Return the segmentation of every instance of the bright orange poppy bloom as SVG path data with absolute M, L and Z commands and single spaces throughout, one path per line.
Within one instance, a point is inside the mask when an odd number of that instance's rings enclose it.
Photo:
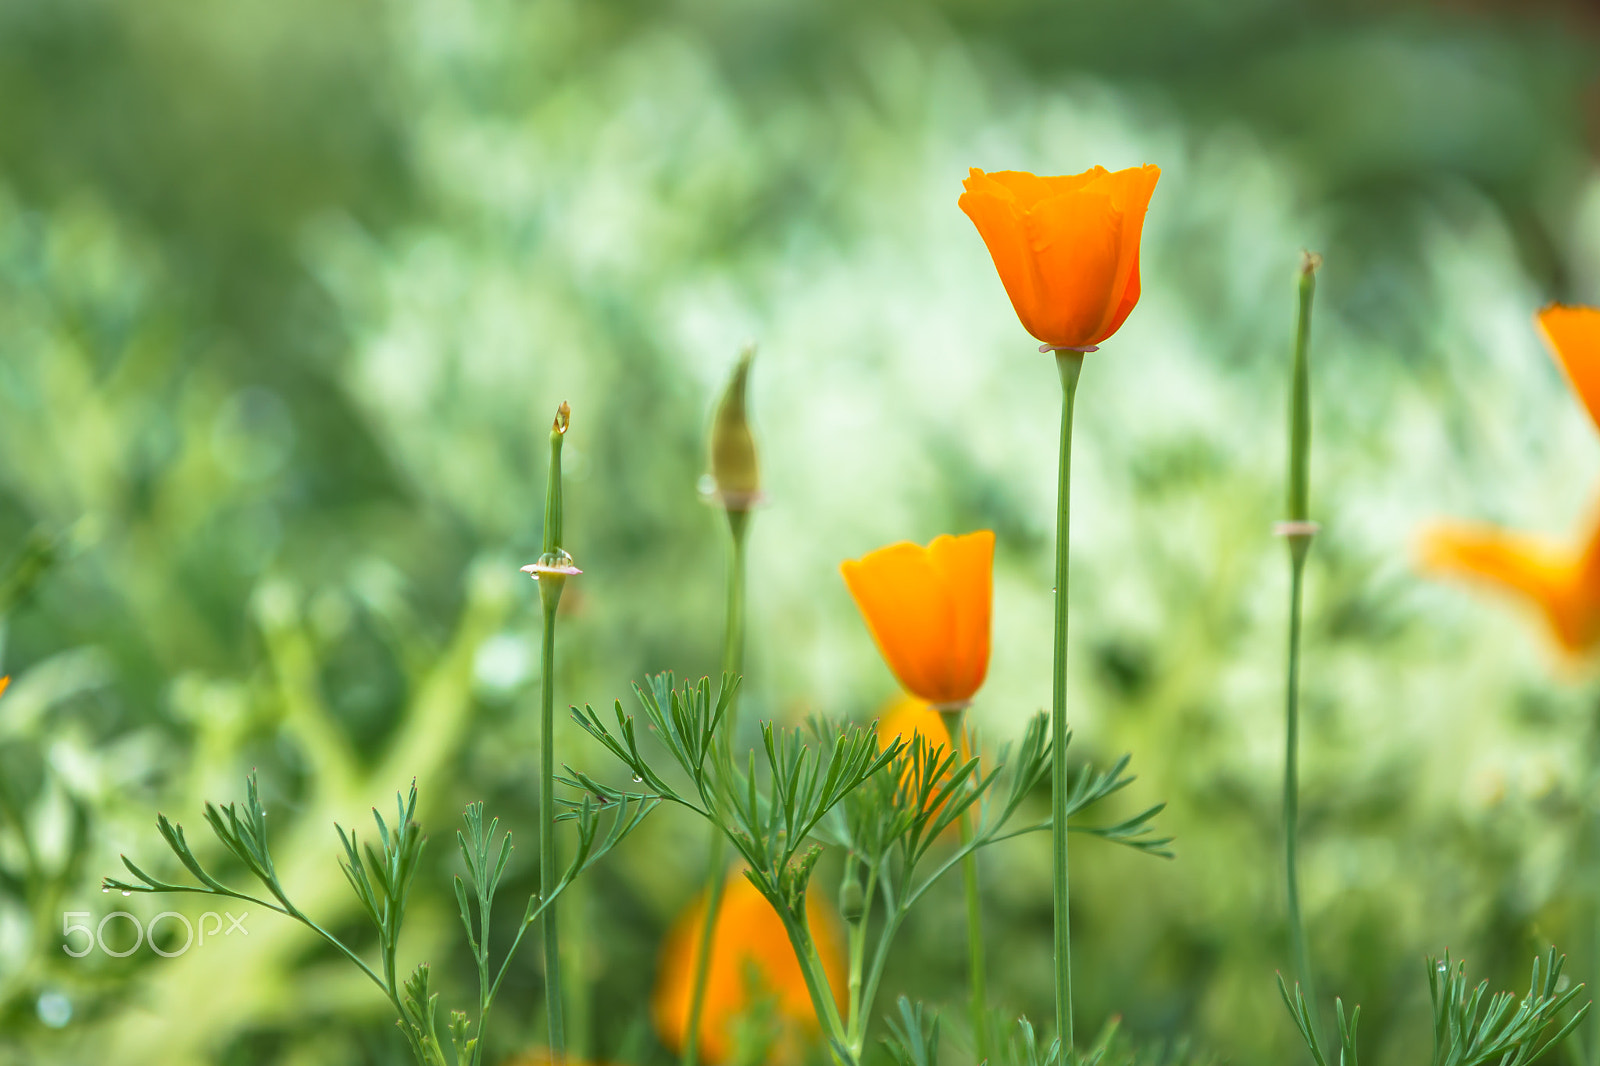
M 887 706 L 876 722 L 875 733 L 880 750 L 885 749 L 897 736 L 908 745 L 920 735 L 931 749 L 941 747 L 947 751 L 951 750 L 951 737 L 943 716 L 927 702 L 915 697 L 900 695 Z
M 1443 524 L 1425 531 L 1421 544 L 1421 563 L 1427 571 L 1465 576 L 1515 594 L 1540 611 L 1561 648 L 1577 656 L 1600 644 L 1600 519 L 1598 515 L 1582 544 L 1570 547 L 1542 538 L 1502 530 L 1492 526 L 1457 523 Z M 1600 310 L 1552 305 L 1537 315 L 1539 326 L 1574 389 L 1600 428 Z
M 1157 166 L 1148 165 L 1112 172 L 1098 166 L 1079 175 L 1043 177 L 1015 170 L 990 173 L 972 167 L 958 204 L 976 226 L 991 255 L 1005 289 L 1024 328 L 1047 347 L 1090 350 L 1117 332 L 1140 298 L 1139 247 L 1146 211 L 1160 172 Z
M 883 656 L 905 690 L 941 710 L 957 710 L 967 705 L 984 681 L 989 663 L 994 534 L 988 530 L 960 536 L 941 535 L 924 547 L 903 541 L 841 564 L 842 575 Z
M 769 901 L 737 869 L 729 874 L 713 933 L 699 1037 L 701 1060 L 711 1064 L 724 1061 L 734 1049 L 735 1021 L 767 996 L 779 1027 L 778 1058 L 786 1061 L 798 1058 L 798 1036 L 818 1032 L 819 1026 L 804 978 L 783 925 Z M 705 903 L 703 896 L 694 899 L 672 926 L 664 942 L 652 1002 L 652 1016 L 659 1037 L 675 1053 L 681 1049 L 691 1007 L 696 956 L 704 923 Z M 840 1010 L 846 1008 L 840 993 L 846 986 L 845 960 L 833 917 L 815 891 L 807 894 L 807 922 Z M 753 976 L 758 984 L 753 997 L 749 979 Z
M 4 693 L 10 682 L 10 676 L 0 676 L 0 694 Z

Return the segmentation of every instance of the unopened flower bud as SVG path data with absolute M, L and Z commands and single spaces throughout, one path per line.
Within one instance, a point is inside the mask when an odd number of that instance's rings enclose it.
M 840 912 L 845 921 L 852 923 L 860 920 L 865 910 L 864 892 L 855 861 L 848 861 L 846 865 L 844 879 L 840 887 L 839 900 Z
M 742 353 L 714 414 L 710 437 L 709 471 L 717 498 L 730 511 L 749 509 L 760 496 L 759 469 L 754 440 L 748 423 L 746 407 L 746 388 L 754 347 L 747 347 Z
M 574 564 L 572 557 L 562 546 L 562 518 L 563 512 L 561 458 L 562 445 L 570 423 L 570 406 L 564 401 L 557 410 L 550 433 L 550 460 L 544 520 L 543 551 L 538 561 L 521 569 L 540 581 L 541 601 L 547 611 L 553 612 L 558 604 L 566 579 L 582 572 Z

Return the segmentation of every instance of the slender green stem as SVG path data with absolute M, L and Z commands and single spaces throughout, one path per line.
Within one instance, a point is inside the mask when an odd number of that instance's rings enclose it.
M 750 512 L 744 509 L 731 509 L 726 512 L 730 533 L 724 639 L 722 664 L 724 673 L 738 675 L 743 669 L 746 549 Z M 736 692 L 728 711 L 728 725 L 723 732 L 727 741 L 731 746 L 736 720 L 738 696 Z
M 477 1066 L 482 1062 L 488 1019 L 492 1002 L 491 982 L 489 970 L 489 946 L 491 907 L 492 901 L 486 879 L 480 878 L 476 886 L 479 918 L 477 961 L 480 998 L 477 1031 L 478 1039 L 474 1045 L 470 1060 L 471 1066 Z
M 571 412 L 566 402 L 559 406 L 550 434 L 550 459 L 544 520 L 542 568 L 538 573 L 543 619 L 541 688 L 539 808 L 540 823 L 539 854 L 542 934 L 543 938 L 549 1054 L 555 1066 L 561 1066 L 565 1057 L 565 1043 L 558 917 L 554 896 L 560 875 L 556 859 L 554 778 L 554 688 L 556 615 L 571 561 L 563 547 L 562 448 Z
M 1287 658 L 1286 727 L 1283 798 L 1286 896 L 1293 962 L 1297 978 L 1311 1009 L 1312 1034 L 1321 1042 L 1321 1031 L 1317 1021 L 1320 1003 L 1316 996 L 1300 902 L 1298 878 L 1298 767 L 1299 725 L 1298 700 L 1304 568 L 1316 527 L 1309 522 L 1309 462 L 1311 439 L 1309 348 L 1311 310 L 1315 287 L 1315 272 L 1321 260 L 1307 252 L 1300 271 L 1298 317 L 1292 360 L 1289 414 L 1288 523 L 1280 529 L 1288 543 L 1291 563 L 1290 615 Z
M 982 913 L 976 849 L 966 852 L 962 860 L 962 870 L 967 922 L 967 944 L 969 967 L 969 1010 L 976 1058 L 981 1063 L 991 1056 L 988 1026 L 985 955 L 982 928 Z M 964 715 L 960 710 L 944 714 L 945 723 L 962 759 L 971 758 L 971 752 L 963 722 Z M 957 821 L 960 846 L 964 849 L 970 844 L 977 817 L 977 804 Z
M 879 872 L 877 861 L 867 864 L 867 876 L 862 895 L 862 912 L 850 925 L 849 936 L 848 1017 L 847 1027 L 852 1047 L 859 1047 L 864 1044 L 864 1037 L 868 1016 L 868 1005 L 864 999 L 863 969 L 866 953 L 866 943 L 874 896 L 877 890 Z M 857 861 L 852 855 L 845 861 L 853 863 Z
M 1299 733 L 1298 694 L 1303 575 L 1309 537 L 1291 537 L 1291 587 L 1286 709 L 1286 741 L 1283 795 L 1283 827 L 1285 846 L 1286 893 L 1293 961 L 1297 978 L 1312 1009 L 1313 1030 L 1320 1044 L 1321 1036 L 1316 1020 L 1320 1000 L 1316 997 L 1300 904 L 1298 880 L 1298 744 Z
M 327 942 L 341 952 L 369 977 L 391 1000 L 404 1018 L 397 986 L 392 980 L 387 983 L 361 958 L 351 949 L 285 899 L 285 907 L 281 908 L 247 895 L 227 893 L 235 898 L 257 902 L 287 915 L 299 921 L 319 935 Z
M 883 927 L 879 933 L 872 960 L 867 969 L 862 992 L 863 1014 L 862 1037 L 865 1031 L 865 1016 L 870 1013 L 886 964 L 890 948 L 909 910 L 910 902 L 903 900 L 896 906 L 890 905 L 886 897 L 886 913 Z
M 690 1007 L 680 1059 L 682 1066 L 696 1066 L 698 1059 L 700 1025 L 704 1010 L 714 933 L 726 882 L 726 841 L 721 830 L 712 824 L 704 896 L 706 901 L 705 914 L 697 944 Z M 744 604 L 745 564 L 749 511 L 742 508 L 726 510 L 730 533 L 722 670 L 725 675 L 738 675 L 742 670 L 744 638 Z M 722 729 L 724 753 L 730 753 L 737 727 L 738 691 L 732 697 Z
M 1083 363 L 1083 352 L 1057 351 L 1056 356 L 1063 392 L 1059 463 L 1052 710 L 1052 779 L 1053 903 L 1057 1030 L 1065 1058 L 1074 1045 L 1072 1009 L 1071 952 L 1069 912 L 1067 804 L 1068 800 L 1066 699 L 1068 615 L 1068 571 L 1070 532 L 1070 489 L 1071 435 L 1076 391 Z
M 1595 775 L 1591 772 L 1587 810 L 1587 820 L 1589 836 L 1589 870 L 1591 958 L 1591 971 L 1600 970 L 1600 810 L 1596 809 L 1594 795 L 1596 784 Z M 1600 1066 L 1600 1012 L 1594 1012 L 1594 1017 L 1587 1029 L 1587 1040 L 1575 1029 L 1564 1043 L 1570 1049 L 1569 1056 L 1577 1063 L 1586 1063 L 1590 1066 Z M 1600 708 L 1596 708 L 1596 717 L 1591 724 L 1591 736 L 1588 748 L 1592 767 L 1600 765 Z
M 545 607 L 542 656 L 539 807 L 540 813 L 540 838 L 539 843 L 541 896 L 548 900 L 559 875 L 556 858 L 553 737 L 554 703 L 555 624 L 556 606 L 552 601 Z M 550 900 L 541 918 L 544 951 L 548 1040 L 552 1061 L 559 1066 L 565 1052 L 557 909 Z

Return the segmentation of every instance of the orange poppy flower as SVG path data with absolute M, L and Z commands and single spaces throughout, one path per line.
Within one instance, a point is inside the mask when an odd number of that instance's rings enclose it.
M 1583 403 L 1596 426 L 1600 428 L 1600 310 L 1588 307 L 1577 307 L 1552 304 L 1540 311 L 1535 319 L 1575 392 Z
M 1119 329 L 1140 297 L 1139 253 L 1144 219 L 1160 170 L 1148 165 L 1112 172 L 1098 166 L 1079 175 L 1042 177 L 1018 170 L 988 173 L 972 167 L 958 204 L 976 226 L 991 255 L 1005 289 L 1024 328 L 1044 345 L 1041 350 L 1052 348 L 1092 350 Z
M 3 694 L 9 685 L 10 681 L 10 676 L 0 676 L 0 695 L 4 695 Z
M 737 870 L 729 873 L 713 934 L 699 1037 L 702 1060 L 709 1063 L 723 1062 L 734 1049 L 735 1022 L 764 996 L 770 998 L 775 1020 L 780 1024 L 779 1058 L 789 1061 L 797 1057 L 800 1033 L 813 1034 L 820 1029 L 803 975 L 782 922 L 768 900 Z M 675 1053 L 681 1049 L 690 1012 L 697 950 L 704 923 L 705 900 L 697 896 L 674 923 L 664 942 L 652 1003 L 652 1017 L 660 1039 Z M 833 918 L 814 891 L 807 896 L 807 921 L 830 985 L 842 1010 L 846 1007 L 839 993 L 846 986 L 845 960 Z M 752 999 L 749 979 L 752 975 L 758 980 L 757 999 Z
M 1442 524 L 1424 532 L 1421 544 L 1422 568 L 1435 573 L 1463 575 L 1513 593 L 1539 609 L 1560 647 L 1578 656 L 1600 644 L 1600 519 L 1598 515 L 1583 544 L 1570 548 L 1542 538 L 1510 532 L 1486 525 Z M 1573 388 L 1595 422 L 1600 427 L 1600 310 L 1552 305 L 1539 313 L 1536 320 Z
M 1600 644 L 1600 523 L 1592 528 L 1585 544 L 1575 551 L 1542 538 L 1513 533 L 1490 526 L 1443 524 L 1425 532 L 1422 544 L 1422 565 L 1431 572 L 1463 575 L 1516 594 L 1540 610 L 1559 646 L 1577 656 Z
M 965 708 L 985 679 L 989 660 L 994 533 L 988 530 L 960 536 L 940 535 L 925 548 L 908 542 L 898 542 L 841 564 L 842 575 L 883 656 L 906 691 L 944 711 Z
M 946 753 L 956 750 L 953 746 L 950 732 L 944 716 L 930 704 L 917 698 L 902 694 L 889 704 L 876 722 L 875 735 L 880 750 L 885 749 L 897 737 L 909 745 L 919 735 L 928 746 L 930 754 L 936 749 L 942 747 Z M 958 829 L 952 824 L 945 832 L 946 838 L 957 834 Z M 905 777 L 912 776 L 908 767 Z M 958 751 L 957 755 L 964 755 L 965 751 Z M 934 808 L 937 813 L 941 805 Z
M 875 734 L 880 750 L 885 749 L 897 736 L 908 744 L 920 735 L 931 748 L 944 747 L 947 751 L 951 750 L 951 737 L 943 716 L 929 703 L 914 697 L 902 695 L 891 702 L 876 721 Z

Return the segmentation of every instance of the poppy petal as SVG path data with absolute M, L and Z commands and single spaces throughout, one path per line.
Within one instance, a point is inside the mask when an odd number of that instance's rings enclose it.
M 1588 307 L 1553 304 L 1538 312 L 1537 322 L 1564 371 L 1573 389 L 1582 401 L 1595 425 L 1600 428 L 1600 310 Z
M 1427 571 L 1468 577 L 1515 594 L 1541 611 L 1560 644 L 1570 652 L 1584 652 L 1600 635 L 1600 612 L 1595 598 L 1576 595 L 1578 570 L 1571 555 L 1548 541 L 1487 526 L 1442 525 L 1426 531 L 1421 542 L 1421 565 Z
M 949 595 L 930 565 L 925 548 L 903 541 L 840 565 L 844 579 L 886 662 L 907 690 L 931 702 L 941 702 L 947 695 L 939 652 L 948 645 L 952 611 Z
M 1045 343 L 1079 348 L 1094 343 L 1102 325 L 1110 316 L 1110 295 L 1118 271 L 1122 218 L 1108 195 L 1087 190 L 1055 197 L 1037 204 L 1025 219 L 1043 300 L 1031 333 Z
M 880 651 L 904 689 L 919 698 L 945 708 L 967 704 L 985 679 L 990 649 L 993 533 L 983 531 L 962 536 L 940 536 L 926 548 L 902 541 L 841 564 L 842 575 Z
M 928 546 L 931 562 L 951 591 L 953 602 L 952 620 L 954 631 L 948 656 L 952 687 L 963 703 L 978 691 L 985 679 L 990 656 L 994 533 L 986 530 L 960 536 L 940 535 Z

